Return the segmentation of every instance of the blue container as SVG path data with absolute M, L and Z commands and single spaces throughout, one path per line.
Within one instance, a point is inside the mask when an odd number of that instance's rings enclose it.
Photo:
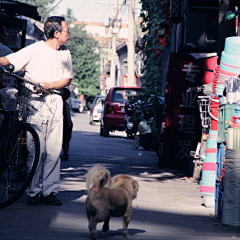
M 216 178 L 219 178 L 221 175 L 221 171 L 223 167 L 223 159 L 225 156 L 225 148 L 226 144 L 224 143 L 220 143 L 219 145 L 218 143 L 217 151 L 217 155 L 216 170 Z
M 223 159 L 225 156 L 225 148 L 226 144 L 224 143 L 219 143 L 217 149 L 217 154 L 216 173 L 216 177 L 215 196 L 215 215 L 217 218 L 221 218 L 222 217 L 223 199 L 223 183 L 221 177 L 221 171 L 223 167 Z
M 234 116 L 239 117 L 240 117 L 240 106 L 236 106 L 235 109 L 235 111 Z
M 223 199 L 222 182 L 220 182 L 216 181 L 215 194 L 215 217 L 218 218 L 222 218 L 223 201 Z

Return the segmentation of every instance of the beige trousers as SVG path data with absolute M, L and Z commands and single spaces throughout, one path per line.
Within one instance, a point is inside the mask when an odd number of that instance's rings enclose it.
M 40 143 L 40 157 L 38 165 L 34 176 L 28 190 L 28 196 L 32 197 L 41 192 L 46 198 L 51 192 L 57 194 L 59 189 L 60 183 L 60 155 L 62 147 L 63 127 L 63 104 L 61 96 L 53 94 L 55 95 L 48 95 L 44 101 L 38 98 L 31 100 L 31 104 L 35 106 L 38 111 L 34 111 L 30 110 L 31 108 L 27 111 L 27 120 L 31 125 L 37 132 L 39 137 Z

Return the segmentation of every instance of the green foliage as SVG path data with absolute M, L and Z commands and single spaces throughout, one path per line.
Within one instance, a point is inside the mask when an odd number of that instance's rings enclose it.
M 144 57 L 144 66 L 143 70 L 144 74 L 142 85 L 143 87 L 139 93 L 139 98 L 144 100 L 150 97 L 151 94 L 161 95 L 162 91 L 162 73 L 163 65 L 162 52 L 169 41 L 170 41 L 171 23 L 169 19 L 169 14 L 170 0 L 159 1 L 161 0 L 141 0 L 142 7 L 140 16 L 143 19 L 141 23 L 142 31 L 145 34 L 143 38 L 144 49 L 143 53 Z
M 66 24 L 69 24 L 77 20 L 73 14 L 73 10 L 69 8 L 67 8 L 66 12 L 67 13 L 62 16 L 64 17 L 66 22 L 68 23 Z
M 74 73 L 74 78 L 73 82 L 78 83 L 78 92 L 85 95 L 89 97 L 94 97 L 100 93 L 100 85 L 98 79 L 99 79 L 100 65 L 100 58 L 98 42 L 92 38 L 87 33 L 84 29 L 85 25 L 76 25 L 73 27 L 69 24 L 73 22 L 77 19 L 73 16 L 72 9 L 67 8 L 66 15 L 63 16 L 70 27 L 70 38 L 66 46 L 70 49 L 72 57 Z
M 41 14 L 41 22 L 44 23 L 46 19 L 50 16 L 51 11 L 53 10 L 55 6 L 58 2 L 57 0 L 17 0 L 20 2 L 26 3 L 35 6 L 37 6 L 38 12 L 40 16 Z
M 97 41 L 90 37 L 84 29 L 84 25 L 76 25 L 70 29 L 71 34 L 67 46 L 70 50 L 72 55 L 73 66 L 74 72 L 74 82 L 78 84 L 78 89 L 80 94 L 83 94 L 89 96 L 95 96 L 100 93 L 100 85 L 98 80 L 99 76 L 100 68 L 100 56 L 98 48 L 98 44 Z

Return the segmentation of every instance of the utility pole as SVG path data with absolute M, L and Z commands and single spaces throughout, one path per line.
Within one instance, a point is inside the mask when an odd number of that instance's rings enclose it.
M 128 27 L 128 82 L 128 86 L 134 86 L 136 85 L 135 80 L 135 70 L 134 72 L 135 64 L 135 41 L 134 37 L 135 33 L 135 0 L 129 0 L 129 8 Z
M 118 30 L 117 24 L 118 22 L 118 0 L 115 0 L 114 9 L 114 16 L 112 30 L 112 45 L 111 62 L 110 80 L 110 87 L 111 87 L 115 86 L 116 70 L 116 46 Z

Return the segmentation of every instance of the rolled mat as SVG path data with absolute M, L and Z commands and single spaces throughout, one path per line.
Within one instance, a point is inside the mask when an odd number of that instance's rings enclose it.
M 238 227 L 240 226 L 240 200 L 239 202 L 240 196 L 240 160 L 239 162 L 240 151 L 232 149 L 227 149 L 226 152 L 225 159 L 226 157 L 225 168 L 224 190 L 223 201 L 222 223 L 222 224 L 227 226 Z

